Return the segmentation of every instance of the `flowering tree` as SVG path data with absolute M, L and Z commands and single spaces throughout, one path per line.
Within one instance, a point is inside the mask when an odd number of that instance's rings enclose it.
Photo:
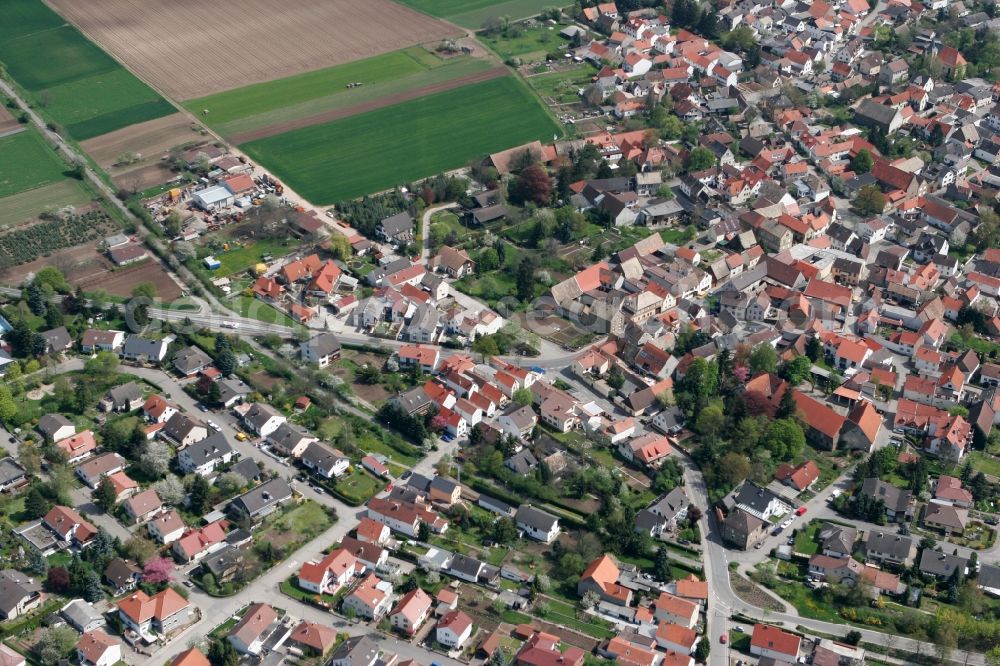
M 167 558 L 160 557 L 151 560 L 145 565 L 142 577 L 144 582 L 157 584 L 164 583 L 168 583 L 172 580 L 172 576 L 174 567 L 173 562 Z

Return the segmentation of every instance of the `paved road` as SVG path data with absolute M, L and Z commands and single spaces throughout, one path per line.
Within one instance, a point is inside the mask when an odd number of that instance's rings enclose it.
M 211 597 L 197 590 L 192 590 L 191 599 L 202 611 L 202 619 L 152 656 L 157 663 L 166 661 L 186 649 L 189 639 L 203 637 L 215 626 L 247 604 L 264 599 L 287 609 L 295 616 L 329 624 L 339 621 L 337 617 L 284 596 L 278 590 L 279 584 L 297 571 L 302 563 L 322 557 L 323 550 L 340 540 L 356 527 L 364 511 L 364 507 L 351 507 L 326 493 L 316 491 L 308 485 L 294 484 L 303 496 L 335 509 L 338 519 L 328 530 L 306 544 L 237 595 L 222 599 Z M 228 412 L 201 413 L 194 400 L 183 389 L 184 382 L 158 369 L 127 367 L 128 373 L 159 385 L 182 410 L 199 418 L 212 420 L 220 426 L 233 446 L 242 456 L 252 458 L 263 468 L 290 480 L 298 470 L 263 453 L 249 441 L 242 442 L 236 439 L 236 418 Z M 457 666 L 458 662 L 452 661 L 413 645 L 396 642 L 389 644 L 386 638 L 386 650 L 395 651 L 405 658 L 414 658 L 422 663 L 434 661 Z M 458 447 L 458 442 L 451 442 L 430 453 L 413 468 L 417 473 L 430 474 L 442 457 L 453 453 Z M 108 515 L 98 512 L 91 516 L 95 522 L 123 540 L 130 536 L 129 531 Z M 61 363 L 51 370 L 61 373 L 81 370 L 85 361 L 75 357 Z M 89 511 L 91 503 L 89 489 L 80 488 L 73 491 L 73 499 Z M 1 445 L 16 456 L 16 445 L 8 443 L 9 433 L 0 428 Z M 368 633 L 367 625 L 349 625 L 346 630 L 353 634 Z
M 427 208 L 422 215 L 421 233 L 423 234 L 423 244 L 421 250 L 421 258 L 420 262 L 430 269 L 429 263 L 430 253 L 430 230 L 431 218 L 436 212 L 458 208 L 459 204 L 453 202 L 433 207 Z
M 729 648 L 720 645 L 720 637 L 729 630 L 728 618 L 736 612 L 761 621 L 784 626 L 790 630 L 798 626 L 824 634 L 843 636 L 850 630 L 860 631 L 864 641 L 926 655 L 934 654 L 936 649 L 933 644 L 844 624 L 837 624 L 800 617 L 796 613 L 767 611 L 744 602 L 735 594 L 730 583 L 728 567 L 730 561 L 738 561 L 738 552 L 729 550 L 722 544 L 719 527 L 711 511 L 705 511 L 700 525 L 703 536 L 704 569 L 711 591 L 708 602 L 708 634 L 712 644 L 709 662 L 711 666 L 729 666 Z M 692 501 L 698 507 L 709 507 L 707 490 L 701 473 L 691 461 L 684 458 L 686 488 Z M 950 658 L 961 663 L 980 666 L 986 663 L 982 654 L 953 649 Z M 820 497 L 833 491 L 830 487 Z

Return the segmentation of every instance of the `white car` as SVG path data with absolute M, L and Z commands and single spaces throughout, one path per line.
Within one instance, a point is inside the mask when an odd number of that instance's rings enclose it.
M 221 325 L 225 328 L 234 329 L 238 329 L 239 327 L 239 323 L 237 322 L 227 321 L 223 321 Z
M 794 522 L 794 518 L 789 518 L 787 519 L 781 523 L 781 528 L 784 529 L 788 527 Z
M 221 432 L 221 428 L 218 424 L 213 421 L 207 421 L 207 425 L 211 428 L 217 432 Z

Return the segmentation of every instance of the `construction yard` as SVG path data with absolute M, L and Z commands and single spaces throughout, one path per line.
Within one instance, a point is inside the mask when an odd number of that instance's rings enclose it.
M 187 100 L 250 84 L 278 79 L 325 67 L 358 60 L 405 47 L 438 40 L 457 34 L 453 26 L 388 0 L 345 0 L 319 3 L 308 0 L 221 0 L 207 4 L 199 0 L 52 0 L 53 7 L 143 79 L 173 99 Z

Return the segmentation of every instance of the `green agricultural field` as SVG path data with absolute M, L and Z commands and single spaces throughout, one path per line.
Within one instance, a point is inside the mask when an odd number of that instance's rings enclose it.
M 69 134 L 80 142 L 129 125 L 140 123 L 174 113 L 174 107 L 126 70 L 121 68 L 60 85 L 45 91 L 47 103 L 45 111 L 59 120 Z
M 484 71 L 496 65 L 490 61 L 463 56 L 442 59 L 418 46 L 360 61 L 237 89 L 184 103 L 191 112 L 202 116 L 206 122 L 224 136 L 234 136 L 282 123 L 365 103 Z M 351 82 L 362 82 L 362 86 L 351 88 L 346 87 Z
M 65 178 L 64 172 L 67 168 L 38 132 L 33 127 L 12 136 L 0 138 L 0 197 L 8 196 L 60 181 Z
M 4 21 L 0 22 L 0 42 L 16 37 L 44 30 L 58 27 L 65 24 L 65 20 L 39 0 L 4 0 L 3 6 L 4 16 Z
M 185 102 L 184 106 L 194 113 L 201 114 L 206 110 L 210 112 L 205 118 L 212 126 L 220 126 L 235 120 L 295 105 L 346 90 L 347 83 L 361 81 L 367 86 L 404 77 L 430 68 L 415 58 L 411 52 L 421 50 L 417 47 L 384 54 L 363 60 L 313 71 L 277 80 L 255 84 Z
M 272 170 L 305 198 L 316 204 L 330 204 L 382 190 L 463 165 L 473 158 L 536 140 L 547 140 L 562 133 L 560 128 L 521 81 L 513 77 L 504 77 L 436 94 L 333 122 L 309 127 L 241 145 L 248 154 Z
M 64 127 L 76 140 L 83 140 L 136 123 L 166 115 L 174 111 L 173 107 L 72 26 L 46 7 L 40 0 L 13 0 L 4 3 L 5 12 L 13 11 L 15 18 L 0 27 L 0 61 L 14 80 L 28 91 L 29 95 L 48 117 Z
M 544 7 L 555 6 L 565 6 L 570 3 L 557 2 L 546 4 L 539 3 L 538 0 L 398 0 L 403 4 L 433 16 L 444 18 L 463 27 L 477 29 L 481 27 L 487 18 L 509 17 L 513 20 L 531 17 L 540 13 Z
M 57 209 L 67 206 L 79 206 L 90 201 L 92 197 L 84 188 L 80 182 L 72 179 L 65 179 L 60 181 L 32 189 L 3 198 L 0 202 L 0 230 L 33 219 L 46 210 Z

